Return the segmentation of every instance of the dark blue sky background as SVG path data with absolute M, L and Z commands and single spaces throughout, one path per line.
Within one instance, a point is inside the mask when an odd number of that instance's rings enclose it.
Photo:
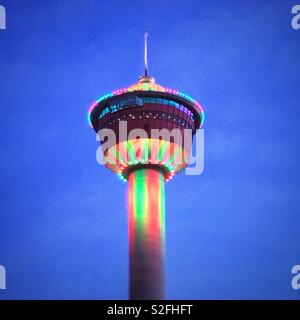
M 126 299 L 128 283 L 128 254 L 126 196 L 126 185 L 97 163 L 95 157 L 98 145 L 94 133 L 86 123 L 86 111 L 91 102 L 103 94 L 134 83 L 143 71 L 143 33 L 146 24 L 150 34 L 150 72 L 160 84 L 186 92 L 197 99 L 205 108 L 205 172 L 200 176 L 179 175 L 166 186 L 166 274 L 167 298 L 184 299 L 300 299 L 300 292 L 291 288 L 291 267 L 300 263 L 300 177 L 299 124 L 300 90 L 300 32 L 291 28 L 291 11 L 294 1 L 180 1 L 148 1 L 148 20 L 146 16 L 147 1 L 102 1 L 90 0 L 66 1 L 1 0 L 7 11 L 7 31 L 0 31 L 0 139 L 0 263 L 7 268 L 7 291 L 0 291 L 0 299 L 68 299 Z

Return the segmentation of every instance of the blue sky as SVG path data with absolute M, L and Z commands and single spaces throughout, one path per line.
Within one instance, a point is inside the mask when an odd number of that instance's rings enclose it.
M 126 299 L 128 283 L 128 254 L 126 197 L 126 185 L 97 163 L 95 158 L 98 145 L 93 131 L 87 125 L 86 112 L 90 103 L 103 94 L 134 83 L 143 71 L 143 33 L 146 25 L 149 31 L 149 71 L 160 84 L 186 92 L 197 99 L 205 108 L 205 170 L 201 176 L 179 175 L 166 185 L 166 276 L 167 299 L 300 299 L 300 292 L 291 288 L 291 267 L 300 263 L 300 185 L 299 111 L 300 91 L 300 32 L 291 28 L 291 11 L 294 1 L 201 1 L 197 0 L 147 1 L 102 1 L 90 0 L 66 1 L 1 0 L 7 11 L 7 31 L 0 30 L 0 136 L 1 140 L 0 177 L 0 262 L 7 269 L 7 291 L 0 291 L 0 299 Z

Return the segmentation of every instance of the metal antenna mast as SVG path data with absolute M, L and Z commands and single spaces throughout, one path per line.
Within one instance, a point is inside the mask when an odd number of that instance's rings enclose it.
M 144 56 L 145 72 L 145 76 L 148 76 L 148 33 L 149 32 L 145 31 L 144 36 Z

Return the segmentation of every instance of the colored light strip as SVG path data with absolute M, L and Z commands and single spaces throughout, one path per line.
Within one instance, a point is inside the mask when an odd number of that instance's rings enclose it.
M 163 87 L 163 86 L 157 84 L 149 83 L 138 83 L 126 88 L 124 88 L 116 90 L 110 93 L 106 94 L 102 96 L 94 102 L 92 104 L 89 108 L 88 111 L 88 122 L 91 127 L 92 127 L 91 118 L 91 114 L 94 109 L 98 104 L 99 103 L 111 97 L 120 95 L 127 92 L 142 91 L 165 92 L 179 96 L 193 103 L 198 110 L 200 115 L 201 121 L 201 128 L 204 122 L 205 118 L 205 117 L 203 109 L 199 102 L 198 102 L 194 99 L 188 95 L 182 92 L 172 89 Z
M 128 193 L 127 197 L 128 201 L 128 220 L 129 234 L 130 258 L 131 290 L 140 286 L 140 281 L 143 281 L 143 286 L 151 291 L 158 289 L 152 286 L 159 284 L 163 284 L 164 270 L 165 232 L 165 200 L 164 177 L 162 173 L 154 169 L 139 169 L 129 174 Z
M 180 146 L 172 142 L 158 139 L 134 139 L 121 142 L 107 150 L 104 156 L 106 166 L 112 171 L 117 174 L 119 178 L 125 182 L 128 181 L 124 175 L 124 171 L 130 166 L 138 164 L 156 164 L 166 169 L 168 173 L 165 178 L 167 182 L 172 179 L 174 175 L 184 169 L 188 165 L 190 150 L 188 149 L 184 149 Z M 113 162 L 110 161 L 111 157 L 108 156 L 110 152 L 114 155 Z

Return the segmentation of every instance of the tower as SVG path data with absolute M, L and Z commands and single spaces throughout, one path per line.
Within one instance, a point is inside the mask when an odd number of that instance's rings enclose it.
M 188 165 L 192 142 L 192 138 L 204 122 L 204 114 L 202 108 L 198 102 L 184 93 L 164 87 L 156 83 L 154 78 L 148 75 L 147 42 L 148 33 L 145 33 L 145 75 L 139 78 L 138 82 L 126 88 L 116 90 L 101 97 L 92 104 L 88 112 L 88 120 L 91 126 L 99 134 L 106 167 L 116 174 L 124 181 L 128 181 L 128 190 L 127 199 L 128 209 L 130 281 L 130 299 L 164 299 L 164 260 L 165 238 L 165 183 Z

